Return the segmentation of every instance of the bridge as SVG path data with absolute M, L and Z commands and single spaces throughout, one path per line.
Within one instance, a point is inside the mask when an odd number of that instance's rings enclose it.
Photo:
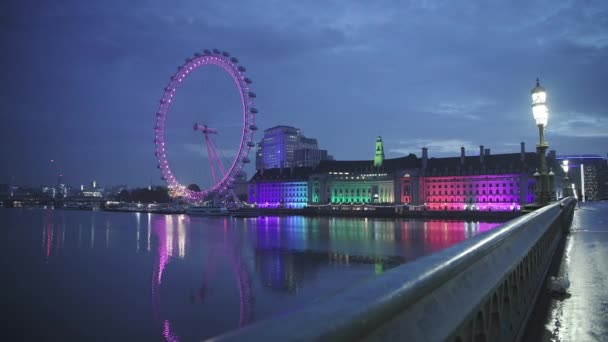
M 570 229 L 575 212 L 576 200 L 570 197 L 527 214 L 447 249 L 393 269 L 381 276 L 362 283 L 334 296 L 318 302 L 298 312 L 255 323 L 242 329 L 213 338 L 217 341 L 266 340 L 295 341 L 323 340 L 340 341 L 360 340 L 379 341 L 407 340 L 412 341 L 511 341 L 531 337 L 547 336 L 542 323 L 554 316 L 546 314 L 562 299 L 547 298 L 546 279 L 550 269 L 560 265 L 564 241 L 576 245 L 578 240 L 570 236 Z M 608 283 L 605 269 L 597 271 L 600 254 L 595 255 L 596 263 L 586 263 L 581 250 L 577 262 L 584 268 L 569 272 L 571 278 L 575 274 L 572 291 L 585 291 L 585 284 L 577 279 L 588 279 L 603 284 Z M 608 336 L 607 310 L 608 304 L 601 296 L 606 290 L 596 288 L 592 292 L 583 296 L 584 302 L 600 310 L 590 336 Z M 577 210 L 574 228 L 581 230 L 581 225 L 591 225 L 583 210 Z M 569 317 L 574 324 L 578 319 L 573 314 L 584 314 L 585 308 L 573 303 Z M 536 323 L 525 329 L 533 314 Z M 600 250 L 605 261 L 607 252 L 605 248 Z M 572 340 L 580 340 L 580 335 L 571 335 Z M 583 274 L 591 269 L 595 270 L 595 274 Z M 543 301 L 549 305 L 535 305 Z

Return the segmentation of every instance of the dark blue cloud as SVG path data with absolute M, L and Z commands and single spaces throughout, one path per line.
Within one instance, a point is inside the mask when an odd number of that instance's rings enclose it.
M 267 1 L 248 4 L 241 1 L 73 1 L 12 1 L 0 3 L 0 37 L 4 43 L 0 111 L 0 183 L 15 175 L 20 182 L 37 184 L 54 179 L 47 160 L 54 158 L 69 183 L 78 184 L 95 178 L 100 182 L 142 184 L 159 181 L 151 146 L 154 115 L 162 90 L 175 68 L 194 52 L 213 47 L 232 52 L 248 67 L 261 112 L 257 122 L 262 129 L 281 124 L 300 127 L 339 159 L 371 158 L 375 136 L 382 135 L 392 156 L 430 146 L 430 155 L 457 155 L 461 146 L 485 145 L 496 151 L 518 150 L 518 142 L 526 141 L 531 150 L 537 139 L 530 108 L 529 91 L 538 75 L 549 92 L 550 115 L 547 137 L 558 153 L 592 153 L 605 155 L 608 141 L 608 100 L 604 95 L 608 77 L 608 5 L 602 1 L 470 1 L 463 3 L 444 1 L 306 1 Z M 182 122 L 194 119 L 202 109 L 209 113 L 229 113 L 235 106 L 229 99 L 234 89 L 219 76 L 202 74 L 191 89 L 184 89 L 180 112 Z M 184 154 L 181 168 L 186 177 L 201 176 L 201 167 L 189 174 L 189 158 L 196 164 L 201 156 L 187 154 L 200 140 L 185 129 L 176 154 Z M 197 103 L 197 91 L 206 95 Z M 179 136 L 181 126 L 172 127 Z

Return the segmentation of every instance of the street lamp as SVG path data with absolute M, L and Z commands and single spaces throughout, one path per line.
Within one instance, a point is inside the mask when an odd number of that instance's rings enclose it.
M 564 185 L 563 190 L 563 197 L 567 197 L 571 196 L 571 188 L 569 179 L 568 175 L 569 165 L 569 161 L 567 160 L 563 160 L 561 166 L 565 174 L 564 180 L 563 181 Z
M 536 178 L 537 180 L 537 189 L 536 193 L 537 203 L 542 206 L 547 204 L 552 199 L 549 190 L 549 182 L 545 155 L 548 145 L 544 138 L 544 131 L 547 124 L 549 115 L 546 103 L 547 95 L 546 91 L 542 86 L 541 88 L 539 80 L 537 77 L 535 87 L 531 90 L 532 102 L 532 110 L 535 122 L 539 130 L 539 142 L 537 145 L 537 150 L 540 160 L 540 169 Z

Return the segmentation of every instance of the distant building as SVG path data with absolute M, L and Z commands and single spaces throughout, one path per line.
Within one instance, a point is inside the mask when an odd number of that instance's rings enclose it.
M 595 200 L 608 197 L 608 166 L 606 158 L 596 155 L 587 155 L 565 155 L 556 157 L 560 165 L 564 160 L 568 160 L 569 166 L 569 170 L 568 174 L 571 183 L 570 186 L 574 186 L 575 193 L 580 196 L 584 188 L 585 200 Z
M 535 201 L 536 182 L 533 176 L 538 165 L 537 153 L 525 152 L 525 145 L 521 143 L 521 151 L 517 153 L 491 155 L 490 150 L 480 146 L 479 155 L 466 156 L 463 146 L 460 157 L 440 158 L 428 158 L 428 149 L 423 148 L 421 159 L 413 154 L 401 158 L 384 159 L 382 140 L 377 138 L 374 159 L 355 161 L 321 161 L 317 166 L 295 168 L 258 170 L 251 180 L 249 186 L 249 201 L 261 206 L 298 208 L 309 205 L 344 204 L 407 204 L 429 210 L 490 210 L 505 211 L 518 210 L 524 205 Z M 547 163 L 554 170 L 559 169 L 554 152 L 547 156 Z M 563 174 L 558 171 L 553 185 L 556 190 Z
M 235 181 L 233 185 L 235 194 L 239 199 L 241 201 L 247 201 L 248 199 L 248 192 L 249 188 L 248 187 L 247 174 L 245 171 L 241 171 L 235 178 Z
M 328 155 L 327 150 L 307 148 L 296 149 L 295 152 L 294 157 L 296 164 L 295 166 L 300 167 L 312 167 L 318 165 L 321 161 L 326 160 L 330 160 L 332 157 Z
M 287 126 L 275 126 L 264 131 L 264 136 L 256 148 L 256 169 L 288 168 L 295 167 L 310 167 L 318 165 L 320 161 L 330 159 L 326 150 L 319 150 L 317 139 L 305 137 L 298 128 Z

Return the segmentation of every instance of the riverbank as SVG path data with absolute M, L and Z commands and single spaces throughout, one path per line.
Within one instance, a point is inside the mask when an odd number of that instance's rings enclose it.
M 342 217 L 365 218 L 388 218 L 419 219 L 437 219 L 454 220 L 477 221 L 490 221 L 505 222 L 525 214 L 525 212 L 519 211 L 445 211 L 397 210 L 393 207 L 382 207 L 370 207 L 363 210 L 310 207 L 299 209 L 273 208 L 243 208 L 231 211 L 229 216 L 240 217 L 273 216 L 296 216 L 319 217 Z M 43 208 L 49 208 L 69 210 L 101 210 L 113 212 L 134 213 L 145 213 L 164 214 L 168 215 L 175 214 L 185 214 L 185 208 L 178 207 L 140 206 L 130 206 L 124 207 L 108 206 L 104 207 L 90 206 L 81 206 L 55 207 L 51 205 Z M 33 205 L 32 207 L 41 207 Z

